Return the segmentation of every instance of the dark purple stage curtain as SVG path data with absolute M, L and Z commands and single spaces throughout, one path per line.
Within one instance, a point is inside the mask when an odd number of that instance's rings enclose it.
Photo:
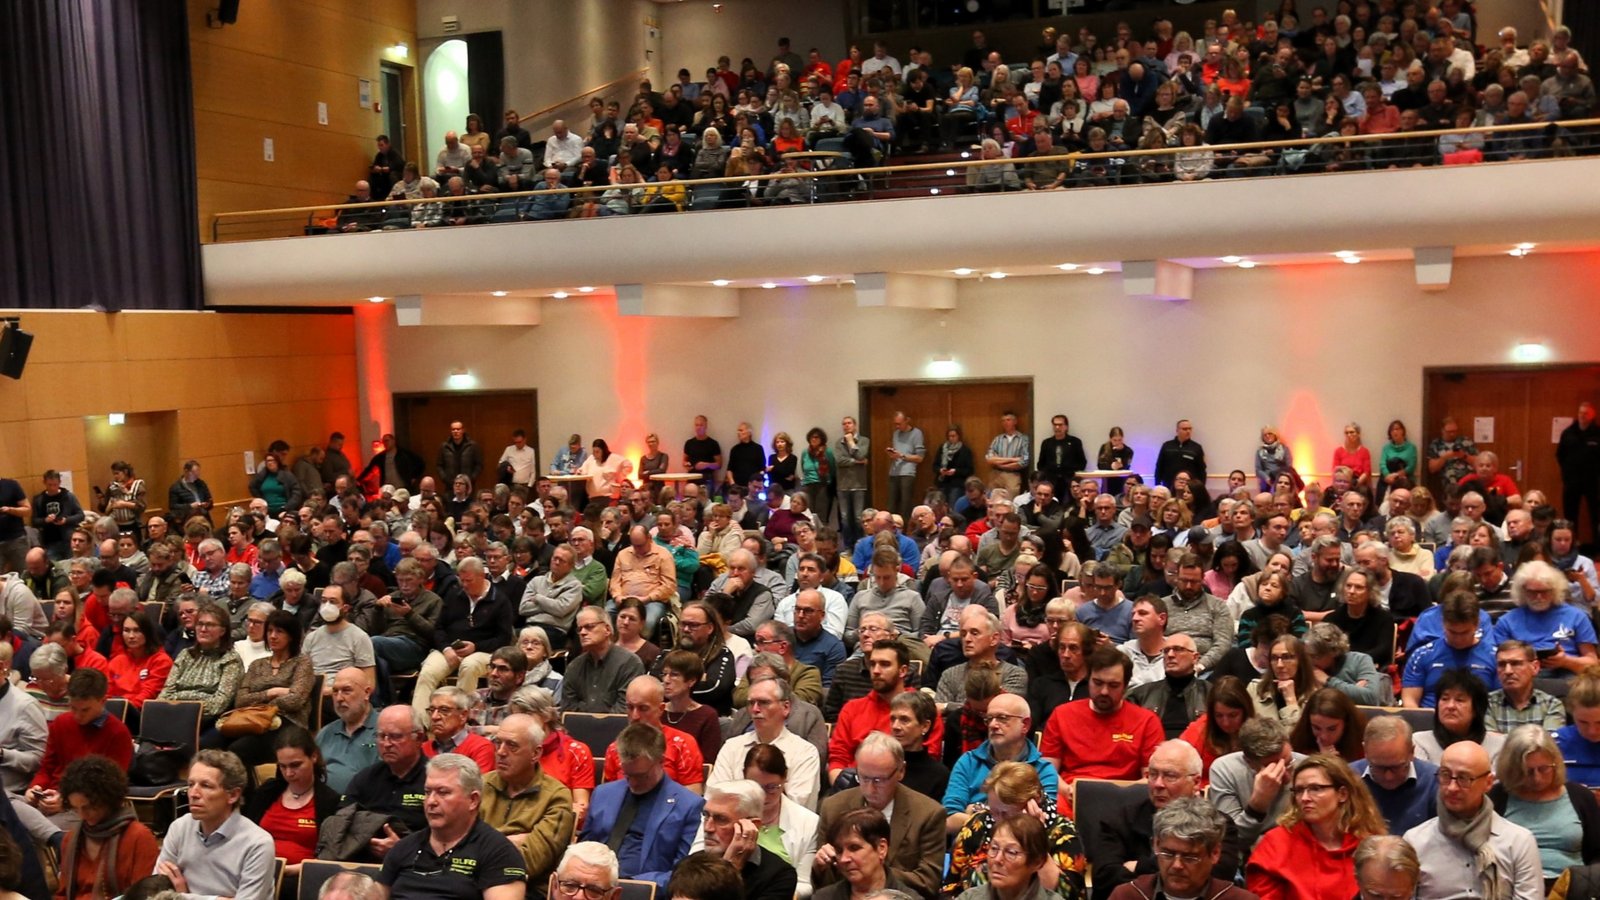
M 0 308 L 199 309 L 202 303 L 196 199 L 193 121 L 186 4 L 182 0 L 31 0 L 0 3 L 0 214 Z

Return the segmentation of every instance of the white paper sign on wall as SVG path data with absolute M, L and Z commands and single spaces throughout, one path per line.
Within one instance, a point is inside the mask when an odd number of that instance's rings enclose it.
M 1495 421 L 1494 417 L 1474 417 L 1474 442 L 1478 444 L 1494 443 Z

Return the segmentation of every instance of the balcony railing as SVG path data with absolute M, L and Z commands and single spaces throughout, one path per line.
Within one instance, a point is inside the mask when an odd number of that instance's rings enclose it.
M 747 176 L 538 190 L 221 213 L 211 222 L 214 241 L 233 241 L 434 227 L 505 224 L 597 216 L 695 212 L 777 204 L 802 204 L 935 197 L 986 191 L 1026 190 L 1028 181 L 1058 183 L 1063 190 L 1233 178 L 1265 178 L 1426 166 L 1488 164 L 1600 154 L 1600 119 L 1374 135 L 1341 135 L 1277 142 L 1062 153 L 1043 161 L 1038 157 L 983 159 L 975 146 L 957 160 L 855 167 L 852 156 L 834 147 L 791 154 L 797 170 Z

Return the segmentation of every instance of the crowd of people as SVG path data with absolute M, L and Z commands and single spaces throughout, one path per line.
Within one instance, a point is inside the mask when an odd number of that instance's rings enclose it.
M 221 511 L 192 459 L 153 511 L 144 481 L 123 461 L 88 508 L 48 472 L 38 495 L 0 478 L 0 826 L 0 890 L 94 900 L 159 887 L 185 894 L 268 900 L 281 857 L 289 897 L 307 859 L 371 862 L 378 868 L 330 881 L 324 890 L 366 896 L 614 897 L 621 878 L 648 881 L 675 897 L 967 898 L 1342 897 L 1534 897 L 1558 879 L 1597 877 L 1599 808 L 1587 785 L 1600 784 L 1600 678 L 1592 613 L 1596 573 L 1572 519 L 1598 514 L 1600 425 L 1586 402 L 1558 444 L 1566 519 L 1535 489 L 1519 486 L 1449 421 L 1420 449 L 1397 420 L 1376 448 L 1348 425 L 1328 487 L 1302 481 L 1274 428 L 1264 427 L 1254 463 L 1213 500 L 1194 423 L 1180 419 L 1144 483 L 1117 428 L 1095 456 L 1102 484 L 1064 414 L 1037 444 L 1007 411 L 983 451 L 987 482 L 956 426 L 934 447 L 903 412 L 876 448 L 848 416 L 837 439 L 812 426 L 801 450 L 784 431 L 764 449 L 744 422 L 726 453 L 702 415 L 674 461 L 651 434 L 637 463 L 574 434 L 545 469 L 521 430 L 494 461 L 457 420 L 427 465 L 388 434 L 359 468 L 338 435 L 292 459 L 286 441 L 267 447 L 247 506 Z M 128 805 L 129 782 L 183 753 L 188 808 L 158 838 Z M 199 747 L 136 746 L 143 708 L 164 699 L 198 704 Z M 1073 803 L 1082 781 L 1139 781 L 1115 804 Z M 597 742 L 571 715 L 625 714 L 627 725 Z M 867 506 L 868 474 L 888 465 L 889 504 Z M 920 469 L 937 473 L 935 489 L 911 496 Z M 668 473 L 699 476 L 681 487 L 647 479 Z M 1389 714 L 1396 700 L 1427 719 Z
M 1140 34 L 1124 21 L 1109 35 L 1045 28 L 1038 47 L 992 47 L 980 30 L 960 59 L 935 61 L 931 52 L 913 45 L 903 62 L 881 41 L 868 53 L 854 45 L 836 64 L 818 47 L 802 58 L 784 37 L 765 66 L 746 57 L 736 69 L 726 55 L 700 74 L 683 68 L 663 91 L 646 79 L 626 102 L 591 98 L 587 122 L 559 121 L 537 142 L 512 108 L 492 134 L 476 113 L 445 136 L 432 164 L 404 160 L 386 135 L 348 202 L 476 196 L 476 201 L 342 210 L 330 225 L 340 231 L 615 215 L 805 202 L 849 194 L 812 183 L 813 149 L 837 154 L 827 165 L 876 166 L 892 158 L 963 149 L 995 164 L 969 169 L 969 185 L 976 190 L 1044 190 L 1075 186 L 1194 180 L 1234 175 L 1405 167 L 1570 155 L 1592 149 L 1592 136 L 1564 125 L 1595 113 L 1596 90 L 1567 28 L 1524 44 L 1514 27 L 1489 32 L 1467 0 L 1431 4 L 1388 0 L 1341 0 L 1331 16 L 1320 5 L 1302 17 L 1294 0 L 1256 21 L 1230 11 L 1191 34 L 1158 17 Z M 1273 146 L 1295 139 L 1453 130 L 1453 134 L 1378 142 L 1339 141 L 1300 147 Z M 1488 126 L 1541 123 L 1547 127 L 1495 134 L 1475 130 Z M 683 181 L 789 175 L 762 181 L 685 185 Z M 1121 157 L 1120 152 L 1164 149 L 1172 153 Z M 488 195 L 529 191 L 535 194 L 503 201 Z

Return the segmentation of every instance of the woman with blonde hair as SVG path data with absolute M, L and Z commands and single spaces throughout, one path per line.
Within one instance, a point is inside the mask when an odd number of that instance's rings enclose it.
M 1065 900 L 1082 900 L 1088 896 L 1084 883 L 1087 864 L 1083 846 L 1072 821 L 1059 813 L 1054 802 L 1045 794 L 1036 770 L 1026 763 L 1007 761 L 996 765 L 983 782 L 985 798 L 958 832 L 951 848 L 950 865 L 941 894 L 955 896 L 989 882 L 988 862 L 992 840 L 1012 817 L 1026 817 L 1040 824 L 1046 851 L 1038 875 L 1043 892 Z
M 1306 757 L 1295 766 L 1289 791 L 1292 801 L 1275 826 L 1264 834 L 1252 852 L 1246 868 L 1246 889 L 1263 900 L 1339 900 L 1359 895 L 1353 860 L 1357 847 L 1367 836 L 1387 834 L 1387 826 L 1370 793 L 1347 764 L 1337 757 L 1321 754 Z
M 1496 782 L 1488 794 L 1497 814 L 1532 831 L 1537 841 L 1545 879 L 1558 878 L 1565 869 L 1600 862 L 1600 804 L 1588 786 L 1568 780 L 1562 750 L 1541 725 L 1529 724 L 1512 729 L 1495 761 Z

